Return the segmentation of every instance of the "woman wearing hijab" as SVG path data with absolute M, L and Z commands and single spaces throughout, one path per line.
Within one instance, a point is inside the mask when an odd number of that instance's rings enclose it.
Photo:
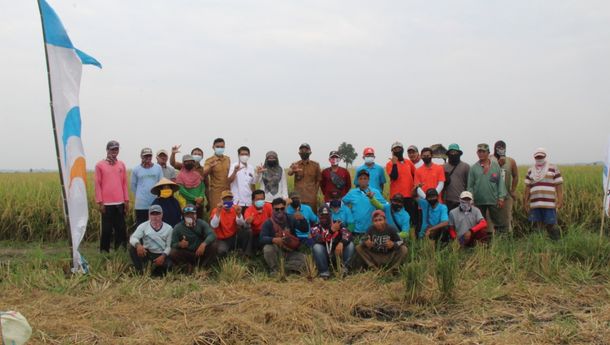
M 257 167 L 254 182 L 260 184 L 261 189 L 265 191 L 265 201 L 270 203 L 277 198 L 287 199 L 288 197 L 287 176 L 284 170 L 279 164 L 278 156 L 275 151 L 269 151 L 266 155 L 265 161 L 263 165 Z
M 196 206 L 197 210 L 197 217 L 201 219 L 203 218 L 203 209 L 205 197 L 205 187 L 202 176 L 195 168 L 195 161 L 191 155 L 184 155 L 183 160 L 182 167 L 176 178 L 176 182 L 179 186 L 178 200 L 181 207 L 185 206 L 187 204 L 192 204 Z

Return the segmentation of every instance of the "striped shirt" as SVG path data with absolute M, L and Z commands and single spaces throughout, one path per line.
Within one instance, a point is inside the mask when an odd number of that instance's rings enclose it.
M 525 185 L 530 187 L 530 199 L 529 197 L 530 208 L 541 208 L 552 209 L 556 208 L 556 199 L 557 201 L 556 187 L 564 182 L 557 165 L 549 164 L 546 176 L 536 183 L 533 178 L 535 168 L 529 168 L 525 178 Z

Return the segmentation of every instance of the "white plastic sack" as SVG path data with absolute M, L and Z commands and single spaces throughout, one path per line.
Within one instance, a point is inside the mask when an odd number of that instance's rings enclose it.
M 0 318 L 2 341 L 2 345 L 21 345 L 25 344 L 32 334 L 32 330 L 25 317 L 18 312 L 10 311 L 5 312 L 0 312 Z

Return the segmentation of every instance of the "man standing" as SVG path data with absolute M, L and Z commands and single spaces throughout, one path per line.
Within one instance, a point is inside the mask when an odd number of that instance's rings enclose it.
M 310 206 L 313 210 L 317 210 L 317 197 L 321 179 L 321 172 L 319 163 L 310 160 L 311 151 L 310 144 L 304 143 L 299 146 L 299 155 L 302 160 L 292 163 L 288 171 L 289 176 L 294 176 L 294 189 L 300 194 L 302 202 Z
M 449 211 L 459 206 L 461 193 L 467 189 L 470 166 L 461 160 L 462 152 L 458 144 L 450 144 L 447 152 L 448 162 L 444 164 L 445 182 L 443 192 L 443 199 L 448 208 Z
M 415 176 L 415 183 L 417 186 L 417 192 L 420 198 L 426 198 L 426 192 L 431 188 L 435 189 L 439 197 L 439 201 L 442 201 L 440 195 L 444 187 L 445 176 L 443 167 L 432 162 L 432 151 L 428 146 L 421 150 L 421 160 L 425 163 L 420 167 L 416 169 Z
M 368 176 L 370 177 L 369 182 L 370 187 L 377 190 L 383 194 L 384 186 L 387 180 L 386 179 L 384 170 L 382 166 L 375 163 L 375 153 L 374 148 L 368 147 L 364 149 L 363 154 L 364 164 L 356 168 L 355 173 L 355 177 L 353 182 L 355 187 L 359 186 L 358 185 L 358 175 L 360 171 L 365 170 L 368 172 Z
M 545 148 L 538 148 L 534 154 L 535 164 L 529 168 L 525 178 L 525 182 L 524 201 L 525 209 L 529 214 L 529 220 L 533 223 L 543 223 L 547 230 L 551 239 L 558 240 L 561 234 L 557 226 L 557 210 L 560 209 L 563 203 L 563 179 L 557 166 L 548 162 Z
M 330 196 L 332 192 L 338 192 L 341 199 L 351 188 L 351 176 L 347 169 L 339 166 L 341 159 L 339 153 L 336 151 L 331 151 L 329 155 L 329 161 L 331 166 L 322 171 L 322 177 L 320 185 L 324 198 L 324 202 L 329 202 L 331 198 Z
M 505 142 L 500 140 L 494 144 L 494 156 L 502 170 L 502 173 L 505 180 L 505 184 L 507 191 L 504 207 L 501 210 L 501 216 L 504 220 L 505 224 L 507 224 L 508 231 L 512 233 L 512 213 L 514 200 L 516 199 L 516 191 L 519 179 L 519 174 L 517 164 L 513 158 L 506 156 L 506 146 Z
M 235 203 L 240 206 L 241 206 L 243 211 L 252 204 L 252 193 L 254 186 L 255 171 L 253 166 L 247 163 L 250 157 L 250 151 L 248 147 L 243 146 L 238 149 L 239 162 L 231 165 L 228 175 L 228 179 L 230 184 L 231 193 L 235 196 Z
M 416 168 L 410 160 L 404 158 L 404 150 L 403 145 L 399 142 L 395 142 L 391 148 L 392 156 L 391 160 L 386 165 L 386 171 L 390 178 L 390 198 L 397 194 L 403 195 L 401 203 L 408 214 L 409 212 L 409 218 L 416 228 L 419 224 L 419 212 L 416 200 L 413 198 L 414 194 L 414 188 Z
M 225 150 L 225 141 L 221 138 L 216 138 L 213 143 L 214 156 L 211 157 L 206 160 L 204 166 L 204 172 L 203 177 L 208 176 L 209 178 L 208 201 L 211 208 L 221 202 L 221 195 L 223 191 L 230 190 L 229 178 L 230 158 L 224 154 Z
M 497 162 L 490 159 L 490 153 L 488 144 L 479 144 L 477 147 L 477 154 L 479 161 L 472 165 L 469 172 L 468 181 L 468 191 L 472 193 L 475 205 L 480 209 L 483 215 L 487 217 L 487 213 L 489 213 L 489 217 L 493 223 L 496 231 L 501 232 L 506 231 L 506 225 L 502 219 L 500 211 L 504 204 L 504 200 L 506 197 L 506 188 L 501 169 Z
M 166 258 L 170 255 L 172 235 L 172 227 L 162 221 L 162 208 L 158 205 L 151 205 L 148 211 L 149 215 L 149 220 L 140 224 L 130 238 L 130 247 L 129 251 L 132 262 L 137 272 L 141 274 L 145 266 L 148 262 L 152 262 L 153 267 L 152 272 L 152 276 L 161 276 L 165 275 L 170 261 Z
M 411 161 L 417 170 L 419 168 L 425 163 L 421 160 L 418 148 L 414 145 L 410 145 L 407 150 L 408 156 L 410 161 Z
M 156 155 L 157 163 L 161 168 L 163 173 L 163 177 L 170 180 L 175 182 L 176 177 L 177 173 L 176 169 L 172 166 L 167 164 L 168 160 L 168 156 L 167 151 L 162 149 L 158 151 Z
M 215 242 L 216 236 L 210 226 L 204 221 L 197 218 L 195 205 L 188 204 L 183 210 L 183 216 L 184 220 L 177 224 L 173 230 L 170 256 L 173 262 L 177 265 L 187 264 L 187 272 L 190 272 L 195 265 L 204 267 L 208 267 L 213 263 L 216 258 L 216 247 Z
M 119 142 L 112 140 L 107 143 L 106 147 L 107 157 L 96 164 L 95 169 L 95 199 L 101 214 L 101 221 L 100 252 L 109 252 L 110 248 L 110 243 L 114 234 L 114 248 L 116 251 L 121 244 L 126 248 L 127 240 L 125 217 L 129 209 L 129 194 L 127 186 L 127 175 L 125 166 L 123 162 L 117 159 L 119 151 Z
M 152 203 L 155 199 L 155 195 L 151 193 L 151 190 L 159 180 L 164 176 L 160 166 L 152 162 L 152 149 L 148 148 L 143 148 L 141 151 L 141 163 L 132 170 L 131 179 L 131 189 L 135 196 L 135 203 L 134 207 L 135 211 L 135 225 L 136 227 L 148 220 L 148 211 Z
M 272 275 L 276 275 L 280 267 L 280 256 L 284 257 L 284 267 L 287 272 L 295 272 L 302 273 L 306 265 L 306 256 L 297 250 L 299 242 L 296 236 L 295 228 L 303 228 L 307 227 L 305 219 L 300 220 L 296 220 L 291 216 L 287 215 L 285 211 L 286 207 L 286 201 L 280 198 L 272 200 L 273 216 L 264 223 L 261 234 L 261 241 L 263 248 L 264 259 L 269 268 Z
M 387 203 L 380 192 L 376 189 L 369 187 L 369 172 L 365 169 L 363 169 L 358 172 L 357 179 L 358 183 L 356 188 L 352 189 L 343 199 L 343 203 L 351 208 L 353 219 L 355 224 L 354 229 L 355 236 L 361 236 L 365 234 L 371 224 L 371 216 L 375 210 L 383 210 Z
M 464 247 L 472 247 L 479 243 L 486 243 L 488 240 L 488 236 L 486 231 L 487 223 L 480 210 L 476 207 L 474 205 L 471 193 L 467 191 L 461 192 L 459 206 L 449 212 L 449 232 L 452 239 L 457 239 L 460 244 Z

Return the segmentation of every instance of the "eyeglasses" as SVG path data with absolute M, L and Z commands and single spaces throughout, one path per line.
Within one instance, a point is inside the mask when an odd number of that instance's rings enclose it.
M 150 212 L 149 215 L 160 215 L 163 213 L 159 212 Z
M 282 208 L 274 208 L 274 211 L 279 212 L 281 212 L 285 210 L 285 207 L 280 207 Z

